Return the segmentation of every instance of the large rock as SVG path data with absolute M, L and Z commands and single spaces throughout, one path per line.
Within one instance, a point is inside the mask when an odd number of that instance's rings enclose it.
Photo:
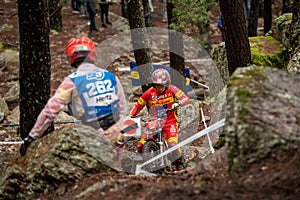
M 225 45 L 225 42 L 221 42 L 213 48 L 212 53 L 212 59 L 214 60 L 217 67 L 220 72 L 221 78 L 222 76 L 222 80 L 225 86 L 229 78 L 229 74 L 228 67 L 227 57 Z
M 300 92 L 299 88 L 300 84 L 300 77 L 296 75 L 287 73 L 286 71 L 252 66 L 253 67 L 240 68 L 233 74 L 228 84 L 227 99 L 227 110 L 226 114 L 227 118 L 225 130 L 227 136 L 228 154 L 229 167 L 235 171 L 246 170 L 252 163 L 256 163 L 278 151 L 286 149 L 296 153 L 293 149 L 299 148 L 300 142 Z
M 268 34 L 280 41 L 283 45 L 288 57 L 287 71 L 295 73 L 300 73 L 300 49 L 299 45 L 300 29 L 299 17 L 293 17 L 292 13 L 287 13 L 274 20 L 273 22 L 271 30 Z
M 2 56 L 0 56 L 0 71 L 1 73 L 4 69 L 5 71 L 5 69 L 7 65 L 6 58 Z
M 19 52 L 14 50 L 9 49 L 5 49 L 7 50 L 3 50 L 5 51 L 1 53 L 1 57 L 4 57 L 6 61 L 7 64 L 10 63 L 14 63 L 19 61 Z M 5 66 L 7 67 L 9 66 Z
M 289 61 L 287 65 L 287 70 L 288 72 L 300 74 L 300 51 L 299 51 L 295 53 Z
M 7 85 L 10 85 L 10 88 L 8 92 L 6 93 L 4 98 L 6 102 L 7 103 L 10 110 L 12 110 L 17 106 L 19 105 L 19 99 L 20 87 L 18 82 L 9 82 L 11 83 L 7 83 Z
M 196 133 L 198 129 L 198 125 L 200 120 L 199 109 L 199 103 L 201 103 L 197 100 L 191 100 L 191 102 L 185 106 L 184 107 L 180 107 L 178 111 L 179 131 L 180 139 L 182 140 Z
M 8 105 L 7 105 L 5 100 L 0 95 L 0 122 L 2 122 L 4 120 L 5 116 L 8 112 L 9 111 L 8 109 Z
M 115 160 L 116 153 L 114 148 L 110 144 L 102 135 L 98 134 L 96 130 L 90 127 L 82 125 L 76 126 L 66 126 L 42 138 L 42 139 L 33 141 L 29 148 L 25 157 L 18 157 L 17 163 L 11 163 L 6 166 L 1 166 L 2 171 L 0 177 L 0 199 L 12 199 L 21 198 L 35 193 L 40 193 L 47 189 L 50 190 L 58 188 L 63 184 L 68 185 L 78 181 L 88 174 L 107 169 L 107 166 L 118 170 L 119 166 Z
M 270 36 L 259 36 L 257 37 L 251 37 L 249 38 L 251 54 L 252 60 L 255 65 L 262 66 L 268 66 L 276 68 L 284 68 L 284 60 L 283 47 L 281 43 L 277 40 Z M 212 53 L 212 57 L 219 71 L 224 84 L 226 84 L 229 78 L 228 66 L 227 59 L 225 44 L 226 43 L 222 42 L 214 47 Z
M 277 18 L 272 22 L 272 26 L 270 31 L 266 34 L 271 36 L 281 42 L 285 48 L 288 48 L 290 44 L 289 45 L 288 37 L 288 33 L 289 29 L 288 29 L 292 21 L 292 15 L 291 13 L 287 13 Z

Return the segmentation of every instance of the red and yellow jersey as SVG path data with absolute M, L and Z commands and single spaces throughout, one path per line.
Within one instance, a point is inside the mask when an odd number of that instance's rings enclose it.
M 172 122 L 177 121 L 178 114 L 177 111 L 178 110 L 170 111 L 167 114 L 164 109 L 171 109 L 173 102 L 174 104 L 177 100 L 179 102 L 181 106 L 184 106 L 190 102 L 190 98 L 181 90 L 175 86 L 170 84 L 162 94 L 158 93 L 155 88 L 152 87 L 142 94 L 138 101 L 133 108 L 130 113 L 129 116 L 135 116 L 143 109 L 146 104 L 150 107 L 150 114 L 154 117 L 158 117 L 165 118 L 164 116 L 166 115 L 166 121 L 168 122 Z

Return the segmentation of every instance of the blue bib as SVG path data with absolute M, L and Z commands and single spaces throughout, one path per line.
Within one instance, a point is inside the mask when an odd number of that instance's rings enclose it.
M 95 70 L 86 72 L 87 71 L 77 71 L 68 76 L 76 86 L 79 95 L 83 105 L 85 112 L 85 120 L 89 120 L 89 119 L 102 117 L 111 114 L 119 109 L 119 103 L 118 105 L 119 100 L 117 88 L 117 83 L 115 75 L 107 71 L 100 69 Z

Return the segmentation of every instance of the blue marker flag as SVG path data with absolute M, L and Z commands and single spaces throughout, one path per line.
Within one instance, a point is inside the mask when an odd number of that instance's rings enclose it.
M 133 87 L 140 86 L 140 79 L 138 71 L 136 64 L 136 62 L 130 62 L 130 77 L 132 81 L 132 85 Z M 190 74 L 190 68 L 186 67 L 185 69 L 186 85 L 186 90 L 187 92 L 192 91 L 191 81 Z M 154 70 L 155 70 L 159 68 L 163 68 L 170 72 L 170 68 L 169 66 L 161 65 L 153 65 Z

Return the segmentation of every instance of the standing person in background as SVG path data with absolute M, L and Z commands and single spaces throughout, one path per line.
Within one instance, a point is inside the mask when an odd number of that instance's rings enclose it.
M 166 2 L 167 4 L 166 0 L 163 0 L 164 6 L 163 4 L 162 16 L 163 14 L 162 21 L 163 22 L 167 22 L 167 7 Z
M 249 18 L 250 14 L 250 0 L 244 0 L 245 8 L 245 10 L 247 18 Z
M 109 9 L 109 5 L 111 1 L 109 0 L 99 0 L 100 14 L 100 18 L 102 23 L 102 27 L 106 28 L 108 26 L 105 24 L 111 25 L 113 24 L 109 21 L 108 17 Z M 104 22 L 104 18 L 105 16 L 105 20 Z
M 221 33 L 221 39 L 223 43 L 225 40 L 225 36 L 223 24 L 223 19 L 222 14 L 220 14 L 219 19 L 217 25 L 217 26 L 219 29 Z
M 88 0 L 79 0 L 79 7 L 80 13 L 80 17 L 87 17 L 88 16 L 87 9 L 87 2 L 86 1 Z M 83 13 L 81 10 L 81 6 L 83 6 Z
M 149 8 L 150 8 L 150 12 L 154 12 L 154 8 L 152 2 L 152 0 L 148 0 Z
M 90 21 L 90 28 L 89 37 L 92 37 L 93 35 L 92 31 L 97 31 L 98 33 L 99 29 L 96 28 L 95 19 L 95 17 L 97 13 L 97 7 L 96 0 L 86 0 L 87 6 L 87 10 L 89 15 Z
M 71 0 L 71 3 L 72 13 L 79 14 L 80 13 L 79 8 L 80 10 L 79 5 L 79 0 Z
M 290 0 L 282 0 L 282 7 L 281 14 L 290 13 L 291 13 Z
M 20 151 L 21 155 L 24 156 L 28 147 L 33 140 L 42 137 L 45 131 L 64 107 L 66 105 L 68 105 L 70 113 L 77 119 L 81 120 L 83 124 L 93 127 L 101 134 L 102 134 L 113 143 L 111 144 L 118 145 L 118 141 L 122 141 L 123 139 L 121 132 L 123 125 L 123 119 L 127 112 L 127 105 L 122 86 L 116 75 L 95 65 L 96 59 L 96 47 L 92 40 L 85 36 L 78 38 L 70 38 L 66 47 L 66 54 L 71 65 L 75 70 L 72 74 L 68 75 L 59 86 L 54 95 L 48 101 L 44 108 L 39 115 L 34 126 L 28 135 L 23 141 Z M 117 148 L 118 156 L 121 155 L 122 149 Z M 116 161 L 120 162 L 119 156 Z

